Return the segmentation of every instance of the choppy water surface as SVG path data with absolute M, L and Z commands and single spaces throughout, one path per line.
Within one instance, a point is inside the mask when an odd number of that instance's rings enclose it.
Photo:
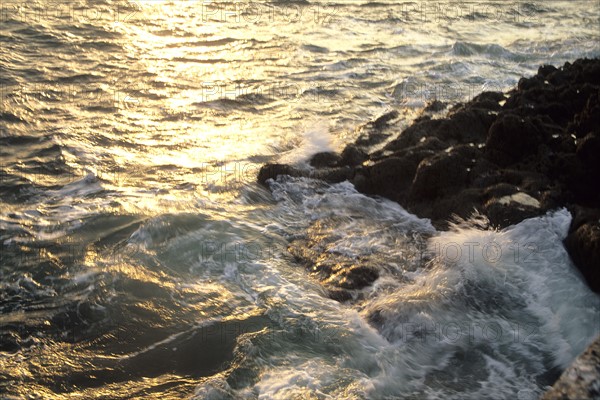
M 0 34 L 2 105 L 0 117 L 1 394 L 8 398 L 207 398 L 534 399 L 598 333 L 599 299 L 582 283 L 561 244 L 571 217 L 564 209 L 498 232 L 474 222 L 457 225 L 451 232 L 440 233 L 396 204 L 359 195 L 349 183 L 330 186 L 303 179 L 274 181 L 272 193 L 254 184 L 258 167 L 268 161 L 304 162 L 312 152 L 339 148 L 356 137 L 356 127 L 394 108 L 407 125 L 428 100 L 464 101 L 483 90 L 506 90 L 545 62 L 558 65 L 579 57 L 599 57 L 599 2 L 571 1 L 496 3 L 291 2 L 107 1 L 92 2 L 3 2 Z M 384 271 L 375 284 L 344 305 L 333 301 L 286 250 L 291 241 L 314 234 L 314 222 L 321 223 L 327 251 L 375 258 Z

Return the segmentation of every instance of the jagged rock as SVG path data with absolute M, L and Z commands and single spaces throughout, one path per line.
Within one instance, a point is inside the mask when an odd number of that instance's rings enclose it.
M 576 264 L 592 290 L 600 293 L 600 211 L 597 209 L 588 209 L 577 207 L 573 212 L 575 216 L 572 222 L 569 233 L 564 242 L 566 248 L 575 264 Z
M 437 99 L 433 101 L 427 104 L 427 105 L 424 109 L 424 111 L 434 112 L 438 112 L 444 110 L 449 105 L 446 103 L 441 101 Z
M 283 164 L 267 164 L 262 166 L 259 172 L 257 179 L 258 182 L 263 185 L 266 185 L 266 181 L 270 179 L 275 179 L 278 175 L 301 176 L 303 175 L 295 168 L 291 166 Z
M 316 168 L 335 167 L 341 159 L 340 155 L 336 153 L 332 152 L 321 152 L 312 156 L 310 161 L 310 165 Z
M 413 180 L 410 195 L 410 202 L 416 202 L 436 198 L 450 194 L 455 193 L 465 187 L 467 183 L 469 174 L 469 170 L 474 164 L 477 150 L 468 146 L 460 146 L 447 152 L 442 152 L 424 160 L 419 164 Z
M 348 144 L 344 149 L 341 154 L 341 158 L 339 161 L 339 166 L 354 166 L 362 164 L 368 158 L 368 154 L 363 150 L 357 146 L 353 144 Z
M 572 400 L 595 399 L 600 399 L 600 336 L 579 356 L 578 356 L 571 366 L 565 370 L 554 386 L 542 396 L 539 400 Z
M 376 119 L 376 120 L 372 122 L 372 126 L 377 129 L 382 129 L 388 125 L 390 121 L 391 121 L 399 116 L 398 112 L 394 110 L 384 114 Z
M 396 200 L 402 199 L 406 192 L 411 186 L 413 177 L 417 168 L 418 162 L 404 158 L 391 157 L 378 162 L 371 166 L 359 170 L 355 176 L 353 183 L 358 190 L 367 194 L 378 194 Z
M 537 127 L 529 118 L 525 118 L 512 114 L 505 114 L 497 119 L 492 125 L 489 130 L 485 148 L 487 157 L 499 165 L 505 167 L 515 163 L 517 161 L 521 160 L 524 156 L 534 154 L 537 150 L 541 135 Z

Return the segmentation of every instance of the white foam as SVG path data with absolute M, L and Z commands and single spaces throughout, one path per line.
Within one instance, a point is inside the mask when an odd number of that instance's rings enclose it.
M 323 120 L 317 120 L 317 121 L 309 123 L 305 129 L 303 130 L 299 147 L 295 148 L 290 152 L 285 154 L 281 157 L 280 162 L 288 164 L 295 164 L 308 161 L 312 155 L 321 152 L 335 151 L 340 146 L 335 136 L 330 132 L 328 123 Z
M 464 388 L 460 398 L 479 398 L 483 394 L 495 393 L 505 398 L 527 389 L 537 394 L 538 388 L 529 381 L 514 382 L 525 370 L 534 375 L 556 366 L 564 369 L 598 333 L 597 314 L 600 310 L 599 297 L 587 287 L 570 261 L 561 242 L 568 230 L 570 215 L 565 209 L 541 217 L 530 219 L 502 231 L 485 230 L 480 227 L 457 226 L 451 231 L 441 233 L 429 241 L 429 252 L 434 258 L 429 269 L 422 272 L 413 284 L 403 285 L 389 295 L 377 297 L 365 307 L 364 316 L 379 314 L 383 321 L 381 333 L 399 347 L 416 375 L 422 377 L 441 374 L 442 387 L 430 384 L 428 390 L 445 394 L 442 398 L 450 398 L 444 378 L 455 366 L 444 367 L 439 360 L 450 360 L 456 351 L 475 357 L 485 361 L 477 371 L 464 371 L 483 382 L 483 388 Z M 393 376 L 383 372 L 378 379 L 378 393 L 388 387 L 396 388 L 400 379 L 406 389 L 407 371 L 398 371 Z
M 554 367 L 563 368 L 598 334 L 596 314 L 600 311 L 599 297 L 589 290 L 570 261 L 562 244 L 572 218 L 565 209 L 525 221 L 501 231 L 490 230 L 483 219 L 455 224 L 450 231 L 436 233 L 428 220 L 419 219 L 391 201 L 363 196 L 348 182 L 330 185 L 303 178 L 280 178 L 272 184 L 273 195 L 279 204 L 267 215 L 270 222 L 263 234 L 301 238 L 314 222 L 325 222 L 317 233 L 326 237 L 326 251 L 340 253 L 352 258 L 375 257 L 382 267 L 380 277 L 372 287 L 363 290 L 364 300 L 354 304 L 341 304 L 326 298 L 317 283 L 306 278 L 304 269 L 283 257 L 236 265 L 236 274 L 231 276 L 267 314 L 273 324 L 269 339 L 255 345 L 248 357 L 260 372 L 257 383 L 239 390 L 203 385 L 201 393 L 234 393 L 238 396 L 281 399 L 299 396 L 325 398 L 403 398 L 456 399 L 513 398 L 539 394 L 545 383 L 543 373 Z M 417 241 L 412 235 L 431 235 L 423 259 L 413 258 Z M 420 264 L 419 268 L 408 269 L 408 261 Z M 220 272 L 229 277 L 226 269 Z

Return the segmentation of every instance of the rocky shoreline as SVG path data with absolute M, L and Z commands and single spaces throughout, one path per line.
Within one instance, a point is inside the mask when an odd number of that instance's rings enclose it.
M 470 217 L 475 212 L 485 215 L 492 227 L 502 228 L 565 206 L 573 216 L 568 235 L 563 244 L 593 291 L 600 292 L 600 59 L 580 59 L 563 67 L 541 66 L 535 76 L 521 79 L 517 87 L 507 93 L 484 92 L 465 104 L 456 104 L 446 111 L 447 105 L 435 100 L 409 127 L 400 131 L 397 112 L 390 112 L 361 127 L 359 138 L 340 153 L 320 153 L 313 156 L 309 168 L 280 164 L 267 164 L 259 171 L 258 180 L 263 185 L 280 175 L 315 178 L 331 183 L 348 180 L 363 194 L 383 196 L 395 201 L 419 217 L 429 218 L 438 230 L 446 230 L 453 219 Z M 318 221 L 312 226 L 307 239 L 293 241 L 288 249 L 327 288 L 330 297 L 339 301 L 356 300 L 360 289 L 374 282 L 378 277 L 377 263 L 370 259 L 358 260 L 326 252 L 325 235 L 319 234 L 327 222 Z M 600 397 L 598 361 L 600 336 L 563 374 L 542 399 L 575 399 Z
M 348 180 L 363 194 L 383 196 L 395 201 L 417 216 L 430 219 L 438 230 L 445 230 L 454 218 L 468 218 L 475 212 L 485 215 L 493 228 L 502 228 L 561 207 L 567 207 L 574 217 L 564 245 L 592 290 L 600 293 L 600 155 L 600 59 L 581 59 L 558 68 L 548 65 L 541 66 L 535 76 L 521 79 L 517 87 L 507 93 L 484 92 L 465 104 L 456 104 L 446 111 L 447 105 L 435 100 L 407 129 L 400 131 L 397 112 L 390 112 L 361 127 L 359 138 L 340 153 L 318 153 L 311 158 L 309 168 L 282 164 L 266 164 L 259 172 L 258 181 L 263 184 L 279 175 L 310 177 L 332 183 Z M 377 270 L 371 266 L 357 264 L 355 260 L 330 259 L 316 250 L 318 243 L 301 243 L 290 247 L 293 254 L 307 265 L 330 289 L 331 297 L 341 301 L 352 298 L 345 290 L 359 289 L 377 280 Z

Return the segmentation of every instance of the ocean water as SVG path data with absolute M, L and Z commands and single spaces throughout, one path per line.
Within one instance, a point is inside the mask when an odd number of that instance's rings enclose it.
M 338 150 L 358 136 L 359 126 L 391 110 L 400 111 L 400 125 L 408 125 L 428 101 L 463 102 L 485 90 L 508 90 L 543 64 L 559 65 L 580 57 L 600 57 L 599 1 L 462 2 L 320 1 L 227 2 L 213 1 L 2 1 L 0 39 L 0 397 L 11 399 L 127 399 L 535 399 L 600 331 L 600 298 L 588 289 L 561 244 L 572 218 L 564 208 L 499 231 L 488 228 L 482 217 L 456 223 L 450 231 L 442 232 L 388 200 L 361 195 L 347 182 L 330 186 L 310 179 L 279 178 L 268 191 L 255 183 L 257 171 L 266 162 L 304 163 L 317 151 Z M 288 251 L 289 244 L 299 239 L 319 240 L 323 252 L 370 260 L 382 268 L 374 285 L 354 293 L 356 300 L 342 304 L 328 298 L 325 290 Z

